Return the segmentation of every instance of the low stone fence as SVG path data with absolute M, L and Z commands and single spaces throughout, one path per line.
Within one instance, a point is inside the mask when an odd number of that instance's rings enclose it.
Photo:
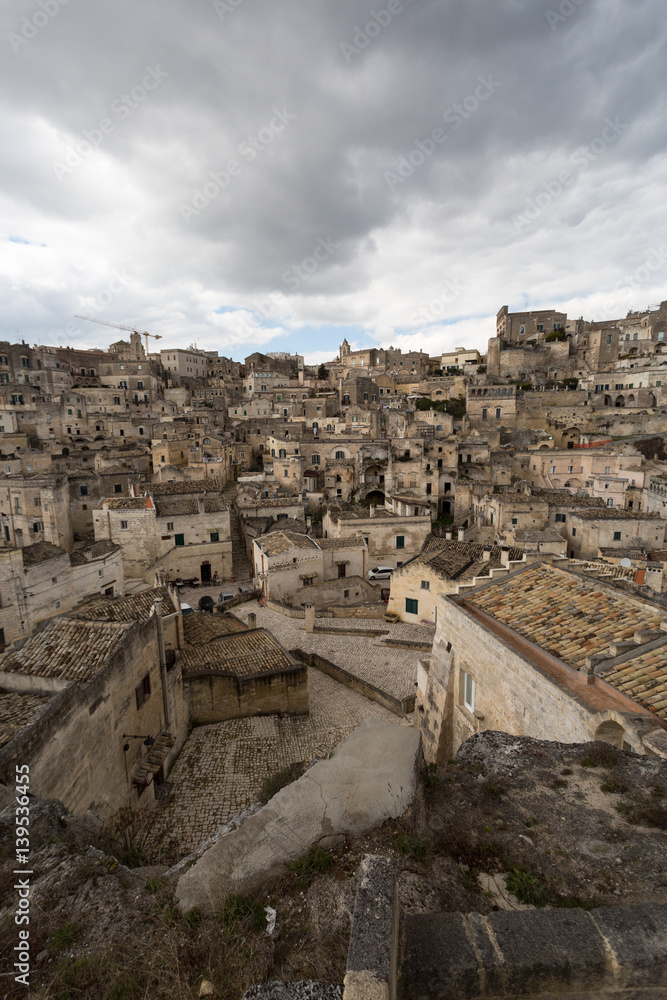
M 414 711 L 415 699 L 414 695 L 404 699 L 397 699 L 368 682 L 363 680 L 336 664 L 314 653 L 307 653 L 298 648 L 289 650 L 291 656 L 316 668 L 339 682 L 381 705 L 388 710 L 401 717 Z

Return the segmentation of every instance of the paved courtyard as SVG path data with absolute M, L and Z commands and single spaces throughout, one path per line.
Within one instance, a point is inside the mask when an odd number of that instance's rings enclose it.
M 368 717 L 381 718 L 400 725 L 399 717 L 313 668 L 308 668 L 310 711 L 308 715 L 281 717 L 274 715 L 233 720 L 194 728 L 168 778 L 174 785 L 174 798 L 166 807 L 163 820 L 185 851 L 193 850 L 220 826 L 256 800 L 265 778 L 294 762 L 309 762 L 318 757 L 326 757 L 355 728 Z
M 258 626 L 270 630 L 286 649 L 300 648 L 308 653 L 317 653 L 360 678 L 400 700 L 414 695 L 418 660 L 424 653 L 417 650 L 397 648 L 385 645 L 384 638 L 416 640 L 417 636 L 433 638 L 433 630 L 425 627 L 405 624 L 391 625 L 380 619 L 316 619 L 316 625 L 354 631 L 383 628 L 388 635 L 371 636 L 324 633 L 306 633 L 304 620 L 290 618 L 268 608 L 260 607 L 253 601 L 231 609 L 233 614 L 246 622 L 249 613 L 256 612 Z

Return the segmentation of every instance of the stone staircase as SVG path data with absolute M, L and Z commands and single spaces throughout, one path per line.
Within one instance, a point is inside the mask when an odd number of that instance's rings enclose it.
M 241 533 L 238 516 L 234 507 L 230 505 L 230 523 L 232 547 L 232 563 L 234 579 L 238 581 L 245 581 L 252 579 L 252 569 L 250 561 L 247 556 L 245 547 Z

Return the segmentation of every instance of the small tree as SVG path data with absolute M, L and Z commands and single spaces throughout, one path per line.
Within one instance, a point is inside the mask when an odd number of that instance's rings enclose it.
M 416 401 L 416 406 L 417 410 L 423 411 L 430 410 L 433 406 L 432 402 L 428 397 L 422 397 Z
M 319 365 L 317 375 L 318 379 L 325 380 L 328 378 L 328 371 L 323 363 Z

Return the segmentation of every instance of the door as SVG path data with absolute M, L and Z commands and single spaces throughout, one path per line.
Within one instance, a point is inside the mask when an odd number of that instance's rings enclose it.
M 205 561 L 201 565 L 201 582 L 205 585 L 211 581 L 211 567 L 210 562 Z
M 340 563 L 339 565 L 338 563 L 338 578 L 344 578 L 346 575 L 346 567 L 344 563 Z

